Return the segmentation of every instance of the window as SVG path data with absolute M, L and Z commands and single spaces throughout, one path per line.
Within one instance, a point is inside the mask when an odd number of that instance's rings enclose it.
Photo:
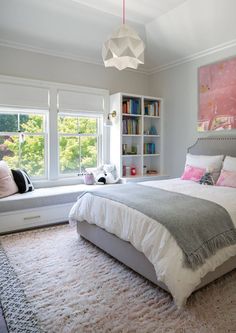
M 46 178 L 47 174 L 47 137 L 46 125 L 47 115 L 45 111 L 25 109 L 0 108 L 0 160 L 3 160 L 7 162 L 10 168 L 24 168 L 32 177 L 39 178 Z
M 98 115 L 94 115 L 90 116 L 86 115 L 82 115 L 78 113 L 68 114 L 59 113 L 58 118 L 59 147 L 59 166 L 60 174 L 67 175 L 77 174 L 85 171 L 85 168 L 90 167 L 96 167 L 101 161 L 101 137 L 102 133 L 101 129 L 102 117 Z
M 103 118 L 108 113 L 109 99 L 109 94 L 108 90 L 85 87 L 59 83 L 0 76 L 0 160 L 5 160 L 12 169 L 21 168 L 25 169 L 33 179 L 37 187 L 42 187 L 81 183 L 82 179 L 77 176 L 88 167 L 95 167 L 109 160 L 109 130 L 103 127 Z

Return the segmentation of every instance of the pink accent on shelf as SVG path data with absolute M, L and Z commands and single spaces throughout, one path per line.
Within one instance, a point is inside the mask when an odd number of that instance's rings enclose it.
M 131 167 L 131 175 L 134 176 L 136 175 L 136 168 L 135 167 Z
M 197 182 L 200 180 L 205 173 L 206 171 L 206 169 L 198 168 L 193 166 L 187 165 L 186 166 L 183 175 L 181 177 L 182 180 L 191 180 Z
M 226 60 L 199 68 L 199 100 L 198 123 L 198 131 L 209 131 L 228 130 L 236 128 L 236 58 Z
M 84 183 L 87 185 L 93 185 L 95 181 L 94 176 L 93 174 L 85 174 L 84 177 Z
M 224 186 L 236 188 L 236 171 L 230 171 L 222 170 L 219 178 L 216 184 L 216 186 Z

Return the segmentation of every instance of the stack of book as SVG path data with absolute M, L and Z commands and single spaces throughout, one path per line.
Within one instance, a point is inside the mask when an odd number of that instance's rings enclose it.
M 141 114 L 141 108 L 140 99 L 127 99 L 129 100 L 124 100 L 122 103 L 122 112 L 125 114 Z
M 122 133 L 127 135 L 136 135 L 140 134 L 139 131 L 139 120 L 136 118 L 125 117 L 122 121 L 122 127 L 123 125 Z
M 155 154 L 155 143 L 144 143 L 144 154 Z
M 145 102 L 144 109 L 144 114 L 150 116 L 155 116 L 159 117 L 160 113 L 159 115 L 159 102 L 157 101 L 147 101 L 149 102 Z

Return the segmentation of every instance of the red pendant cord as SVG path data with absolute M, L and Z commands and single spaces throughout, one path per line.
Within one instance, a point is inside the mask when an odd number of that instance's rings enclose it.
M 123 24 L 125 24 L 125 0 L 123 0 Z

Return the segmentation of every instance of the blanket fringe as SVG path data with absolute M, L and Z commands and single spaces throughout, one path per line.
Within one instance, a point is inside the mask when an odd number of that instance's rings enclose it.
M 189 254 L 185 253 L 185 262 L 186 266 L 191 268 L 195 270 L 196 269 L 201 265 L 205 263 L 206 259 L 215 254 L 217 250 L 221 249 L 227 246 L 234 245 L 236 244 L 236 229 L 231 229 L 219 235 L 218 235 L 204 243 L 201 247 L 197 249 L 193 252 Z

